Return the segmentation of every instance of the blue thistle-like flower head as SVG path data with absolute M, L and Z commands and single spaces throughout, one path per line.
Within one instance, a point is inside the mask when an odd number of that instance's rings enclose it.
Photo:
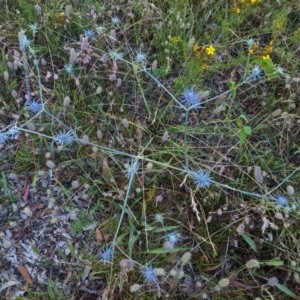
M 180 235 L 179 234 L 178 232 L 171 232 L 167 234 L 165 239 L 167 243 L 168 241 L 172 247 L 173 247 L 177 246 L 175 245 L 178 244 Z
M 30 45 L 31 44 L 31 40 L 26 37 L 27 36 L 23 34 L 23 35 L 20 41 L 20 45 L 21 51 L 23 51 L 27 49 Z
M 155 222 L 159 223 L 163 223 L 164 221 L 164 216 L 162 214 L 158 213 L 156 213 L 154 217 L 155 221 Z
M 195 107 L 200 106 L 200 100 L 198 94 L 198 92 L 192 87 L 190 88 L 186 88 L 182 94 L 180 98 L 181 101 L 183 105 L 187 108 Z
M 280 74 L 280 75 L 284 74 L 284 70 L 279 64 L 276 68 L 276 73 Z
M 109 52 L 109 54 L 111 57 L 112 58 L 118 60 L 116 59 L 121 59 L 123 58 L 123 54 L 118 52 L 114 50 L 113 50 Z
M 35 23 L 32 24 L 31 25 L 30 23 L 29 28 L 33 35 L 37 35 L 35 34 L 39 31 L 37 30 L 39 29 L 37 24 Z
M 26 102 L 26 106 L 29 111 L 36 114 L 36 113 L 40 112 L 43 108 L 43 105 L 41 103 L 31 100 L 30 100 Z
M 245 78 L 244 82 L 249 83 L 251 82 L 260 80 L 262 77 L 262 71 L 260 67 L 261 66 L 255 65 L 253 68 L 251 73 Z
M 56 142 L 62 145 L 68 145 L 75 141 L 77 138 L 73 130 L 71 130 L 67 132 L 63 131 L 59 131 L 57 135 L 54 138 Z
M 114 253 L 114 248 L 113 250 L 112 246 L 109 246 L 107 247 L 98 253 L 97 256 L 100 257 L 101 262 L 103 262 L 105 264 L 112 262 Z
M 104 32 L 105 28 L 104 26 L 100 25 L 99 24 L 96 28 L 97 35 L 98 34 L 102 34 Z
M 209 174 L 208 173 L 201 170 L 200 170 L 196 172 L 192 172 L 190 175 L 194 180 L 196 183 L 198 188 L 207 188 L 212 184 L 212 180 Z
M 7 137 L 5 133 L 0 133 L 0 144 L 3 145 L 6 143 Z
M 252 70 L 252 73 L 251 74 L 254 80 L 258 80 L 261 79 L 262 73 L 262 72 L 261 68 L 257 65 L 256 64 Z
M 147 58 L 146 54 L 143 53 L 139 51 L 139 53 L 138 51 L 135 57 L 135 61 L 139 64 L 140 64 L 144 65 L 146 62 Z
M 94 37 L 94 33 L 93 29 L 86 29 L 84 32 L 84 37 L 88 38 L 89 39 L 93 38 Z
M 11 127 L 6 133 L 6 136 L 10 139 L 12 140 L 17 138 L 18 137 L 20 132 L 19 128 L 18 128 L 15 126 Z
M 131 164 L 126 164 L 125 167 L 125 171 L 124 169 L 125 176 L 129 179 L 133 176 L 138 172 L 139 166 L 138 160 L 135 160 L 130 163 Z
M 65 69 L 66 73 L 71 74 L 73 74 L 74 70 L 72 65 L 71 64 L 67 64 L 64 66 L 64 71 Z
M 274 196 L 274 198 L 275 204 L 281 207 L 287 207 L 289 203 L 289 201 L 285 196 L 281 195 L 278 195 Z
M 116 17 L 112 17 L 111 21 L 114 26 L 116 26 L 120 25 L 121 21 L 119 17 L 115 16 Z
M 145 267 L 141 270 L 142 274 L 145 279 L 146 282 L 149 283 L 153 283 L 157 284 L 157 278 L 154 268 L 151 266 L 147 266 Z

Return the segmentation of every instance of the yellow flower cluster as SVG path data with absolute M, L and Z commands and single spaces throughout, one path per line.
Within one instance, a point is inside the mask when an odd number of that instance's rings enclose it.
M 261 58 L 265 60 L 267 59 L 271 59 L 270 56 L 270 54 L 272 54 L 274 49 L 273 42 L 272 40 L 268 45 L 259 45 L 258 43 L 254 43 L 248 50 L 250 55 L 254 57 Z
M 205 46 L 200 47 L 196 42 L 193 46 L 193 52 L 195 56 L 200 62 L 200 66 L 203 70 L 204 69 L 207 67 L 207 63 L 208 63 L 210 59 L 214 57 L 216 50 L 216 49 L 213 45 Z
M 261 0 L 237 0 L 237 2 L 236 0 L 233 8 L 233 12 L 239 14 L 241 11 L 242 10 L 256 4 L 258 4 L 262 2 Z
M 195 43 L 193 47 L 193 51 L 195 55 L 195 57 L 199 59 L 204 56 L 214 56 L 216 49 L 214 46 L 210 45 L 211 46 L 205 46 L 201 47 L 197 44 L 199 43 Z
M 170 44 L 172 45 L 179 44 L 177 43 L 181 42 L 181 38 L 177 36 L 173 37 L 170 39 Z

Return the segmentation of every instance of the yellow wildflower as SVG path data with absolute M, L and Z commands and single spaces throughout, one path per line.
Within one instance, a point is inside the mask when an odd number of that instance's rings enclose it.
M 211 44 L 209 47 L 206 47 L 206 51 L 208 55 L 214 55 L 214 54 L 216 50 Z
M 267 55 L 263 56 L 262 57 L 263 60 L 270 60 L 271 59 L 268 53 Z
M 196 52 L 201 48 L 199 46 L 198 43 L 195 43 L 193 46 L 193 51 Z
M 181 38 L 176 36 L 174 38 L 173 36 L 170 40 L 170 43 L 174 45 L 180 42 L 181 40 Z
M 240 8 L 236 7 L 234 7 L 233 10 L 233 12 L 239 14 L 241 12 Z

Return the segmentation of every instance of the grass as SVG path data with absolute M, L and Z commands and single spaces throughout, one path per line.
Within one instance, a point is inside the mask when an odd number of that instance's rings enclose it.
M 0 250 L 7 276 L 1 277 L 0 296 L 9 299 L 155 299 L 297 299 L 299 295 L 299 169 L 299 54 L 300 6 L 297 0 L 285 1 L 197 1 L 116 1 L 96 3 L 86 0 L 76 4 L 71 1 L 46 1 L 42 6 L 32 1 L 3 1 L 4 10 L 0 17 L 2 53 L 0 60 L 1 168 L 0 189 L 1 231 Z M 19 266 L 18 283 L 11 278 L 13 268 L 21 264 L 25 266 L 27 274 Z M 17 253 L 19 262 L 10 258 L 16 244 L 27 253 Z M 15 241 L 10 246 L 5 240 Z

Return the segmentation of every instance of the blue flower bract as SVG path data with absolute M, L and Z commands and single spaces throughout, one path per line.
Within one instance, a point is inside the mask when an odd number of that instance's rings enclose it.
M 195 181 L 197 185 L 197 187 L 202 188 L 207 188 L 211 185 L 212 181 L 212 180 L 209 174 L 200 170 L 201 171 L 193 172 L 192 171 L 191 176 Z
M 146 267 L 142 269 L 142 273 L 145 279 L 148 283 L 157 283 L 157 279 L 155 271 L 153 267 L 151 266 L 146 266 Z
M 61 131 L 55 136 L 55 140 L 60 144 L 62 145 L 66 145 L 70 144 L 76 140 L 76 137 L 73 131 L 71 131 L 71 130 L 67 132 Z
M 42 104 L 35 101 L 29 100 L 31 101 L 27 101 L 26 104 L 27 109 L 31 112 L 36 114 L 37 113 L 43 109 L 43 108 Z
M 64 70 L 67 72 L 65 73 L 72 74 L 74 70 L 73 71 L 73 66 L 71 64 L 67 64 L 64 66 Z
M 286 207 L 288 204 L 288 199 L 284 196 L 280 195 L 276 195 L 274 198 L 275 203 L 279 206 L 284 207 Z
M 182 103 L 186 108 L 190 108 L 196 106 L 194 107 L 200 106 L 199 98 L 198 93 L 193 87 L 189 88 L 186 88 L 182 94 L 180 98 L 180 99 Z
M 176 245 L 179 241 L 179 234 L 176 232 L 171 232 L 167 234 L 166 237 L 166 241 L 170 243 L 172 246 L 173 247 L 177 246 Z
M 7 138 L 5 134 L 4 133 L 0 133 L 0 144 L 5 144 Z
M 86 29 L 84 32 L 84 37 L 89 38 L 93 38 L 94 36 L 94 31 L 91 29 Z
M 108 247 L 99 252 L 98 255 L 99 256 L 101 260 L 104 264 L 112 262 L 114 252 L 112 247 L 110 247 L 112 246 Z

